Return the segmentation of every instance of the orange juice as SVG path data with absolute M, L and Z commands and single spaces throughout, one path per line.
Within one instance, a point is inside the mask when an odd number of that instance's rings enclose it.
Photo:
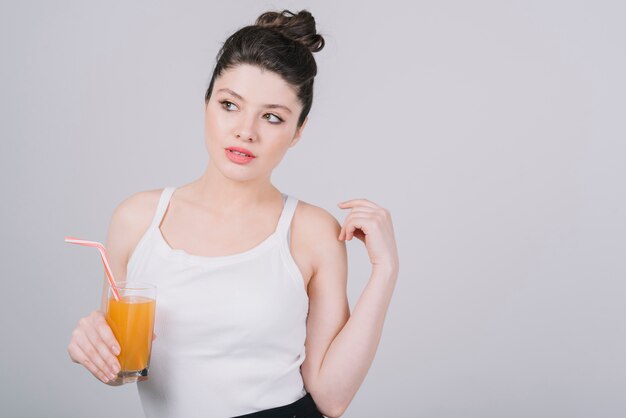
M 109 298 L 106 319 L 120 345 L 121 351 L 118 357 L 122 373 L 126 372 L 141 371 L 148 368 L 153 331 L 155 308 L 155 300 L 144 296 L 136 296 L 122 296 L 118 302 L 113 297 Z

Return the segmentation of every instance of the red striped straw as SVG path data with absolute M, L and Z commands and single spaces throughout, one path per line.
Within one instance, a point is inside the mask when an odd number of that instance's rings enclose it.
M 110 267 L 106 253 L 106 249 L 101 243 L 97 242 L 84 240 L 72 237 L 65 237 L 65 242 L 75 244 L 92 247 L 94 247 L 98 249 L 102 260 L 108 281 L 116 301 L 120 301 L 120 297 L 112 271 Z

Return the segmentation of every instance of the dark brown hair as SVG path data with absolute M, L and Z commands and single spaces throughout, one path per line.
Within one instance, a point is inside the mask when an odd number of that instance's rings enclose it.
M 257 19 L 255 25 L 243 27 L 228 38 L 223 45 L 217 55 L 217 62 L 208 88 L 205 95 L 205 103 L 209 102 L 215 80 L 226 70 L 242 64 L 250 64 L 275 73 L 279 75 L 289 84 L 295 88 L 297 96 L 303 106 L 298 122 L 298 126 L 302 125 L 311 108 L 313 96 L 313 86 L 314 78 L 317 73 L 317 67 L 312 53 L 320 51 L 325 45 L 323 37 L 316 32 L 315 20 L 309 11 L 303 10 L 295 14 L 287 10 L 280 12 L 267 12 L 260 15 Z

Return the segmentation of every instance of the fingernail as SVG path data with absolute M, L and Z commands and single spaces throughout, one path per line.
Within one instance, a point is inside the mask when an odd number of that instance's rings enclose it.
M 113 352 L 115 355 L 119 355 L 120 353 L 120 348 L 115 346 L 112 347 Z
M 117 375 L 119 372 L 119 368 L 116 366 L 112 366 L 111 369 L 114 376 L 118 376 Z
M 104 375 L 102 379 L 104 383 L 108 383 L 109 381 L 109 379 L 105 376 Z

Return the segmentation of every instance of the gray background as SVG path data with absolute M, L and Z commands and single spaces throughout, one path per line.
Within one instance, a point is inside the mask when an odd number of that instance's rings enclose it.
M 281 190 L 327 209 L 342 220 L 337 201 L 365 196 L 392 210 L 401 257 L 401 274 L 376 360 L 345 417 L 626 417 L 625 248 L 626 31 L 624 2 L 580 1 L 502 1 L 384 2 L 368 9 L 361 2 L 317 1 L 156 2 L 20 1 L 0 5 L 0 112 L 2 301 L 0 311 L 2 335 L 0 414 L 4 417 L 133 417 L 142 414 L 135 387 L 108 388 L 67 358 L 66 347 L 77 320 L 99 305 L 102 269 L 96 252 L 62 243 L 65 234 L 104 241 L 112 209 L 135 191 L 185 184 L 201 174 L 206 162 L 202 128 L 203 96 L 219 45 L 228 35 L 267 9 L 311 9 L 328 44 L 317 56 L 319 68 L 314 106 L 303 140 L 287 156 L 273 178 Z M 354 304 L 369 274 L 365 250 L 356 242 L 350 244 L 350 301 Z

